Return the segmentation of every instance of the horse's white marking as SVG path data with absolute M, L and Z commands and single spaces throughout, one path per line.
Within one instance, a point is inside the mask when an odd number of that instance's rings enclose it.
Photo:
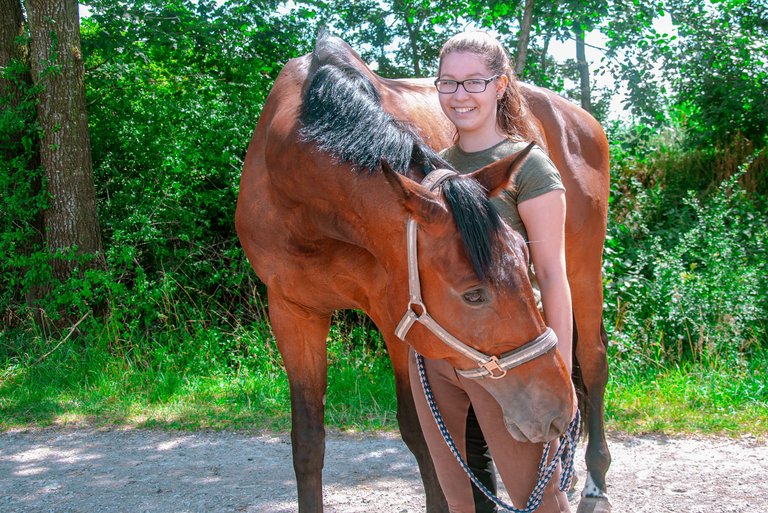
M 595 483 L 591 475 L 588 472 L 586 482 L 584 488 L 582 492 L 582 497 L 604 498 L 608 498 L 606 492 L 600 489 Z

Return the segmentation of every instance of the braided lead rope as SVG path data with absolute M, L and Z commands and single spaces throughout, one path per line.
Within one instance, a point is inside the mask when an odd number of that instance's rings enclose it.
M 537 468 L 537 481 L 524 509 L 519 509 L 511 504 L 507 504 L 485 487 L 470 469 L 458 450 L 439 412 L 426 376 L 423 358 L 420 354 L 416 353 L 420 381 L 433 417 L 449 449 L 472 482 L 486 497 L 502 509 L 515 513 L 531 513 L 537 509 L 543 500 L 544 491 L 556 471 L 558 462 L 562 463 L 563 469 L 559 483 L 561 492 L 567 490 L 570 486 L 573 475 L 573 459 L 580 426 L 580 414 L 578 410 L 568 429 L 561 438 L 561 442 L 549 465 L 546 465 L 551 445 L 548 441 L 544 446 L 542 457 Z

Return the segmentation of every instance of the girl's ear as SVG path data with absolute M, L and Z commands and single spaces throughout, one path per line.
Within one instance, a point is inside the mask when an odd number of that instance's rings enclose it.
M 502 95 L 503 97 L 504 92 L 509 84 L 509 78 L 505 73 L 499 76 L 496 82 L 497 95 Z

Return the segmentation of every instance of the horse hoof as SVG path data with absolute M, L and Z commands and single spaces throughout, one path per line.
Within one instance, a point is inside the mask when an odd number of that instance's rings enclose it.
M 610 513 L 612 508 L 609 499 L 606 497 L 582 497 L 581 499 L 576 513 Z

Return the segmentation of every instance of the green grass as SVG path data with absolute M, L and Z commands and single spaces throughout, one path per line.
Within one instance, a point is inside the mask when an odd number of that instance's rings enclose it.
M 0 360 L 0 430 L 38 426 L 125 426 L 188 430 L 207 429 L 229 429 L 286 432 L 290 427 L 290 405 L 287 381 L 280 357 L 265 325 L 238 327 L 229 331 L 203 324 L 183 330 L 163 330 L 150 339 L 140 337 L 117 344 L 114 329 L 98 330 L 98 322 L 90 322 L 89 336 L 48 342 L 36 337 L 25 341 L 30 350 L 21 356 L 7 357 L 11 341 L 4 333 L 5 361 Z M 630 433 L 656 432 L 762 436 L 768 434 L 768 355 L 756 353 L 748 360 L 710 360 L 665 368 L 622 361 L 618 355 L 612 363 L 611 376 L 606 396 L 607 429 Z M 348 326 L 335 324 L 329 337 L 329 385 L 325 420 L 332 429 L 355 431 L 396 430 L 394 380 L 379 334 L 363 326 Z M 58 345 L 57 349 L 41 362 L 39 357 Z
M 611 429 L 629 433 L 658 432 L 671 434 L 682 433 L 701 433 L 734 436 L 749 434 L 761 436 L 768 433 L 768 366 L 764 357 L 753 357 L 750 364 L 744 362 L 733 364 L 701 362 L 667 369 L 649 370 L 634 372 L 614 372 L 608 386 L 606 397 L 608 424 Z
M 0 359 L 0 430 L 33 426 L 90 425 L 110 425 L 180 429 L 232 429 L 286 431 L 290 428 L 290 405 L 287 379 L 278 353 L 264 326 L 253 326 L 248 329 L 240 327 L 228 333 L 215 328 L 201 328 L 180 334 L 176 332 L 159 333 L 155 340 L 131 340 L 128 348 L 114 349 L 103 336 L 68 340 L 42 362 L 33 357 L 58 344 L 36 339 L 31 345 L 32 350 L 19 357 Z M 395 428 L 394 379 L 377 334 L 366 334 L 372 341 L 355 346 L 343 341 L 337 326 L 329 345 L 329 384 L 326 422 L 339 429 L 368 431 Z M 89 329 L 92 334 L 97 323 L 91 323 Z

